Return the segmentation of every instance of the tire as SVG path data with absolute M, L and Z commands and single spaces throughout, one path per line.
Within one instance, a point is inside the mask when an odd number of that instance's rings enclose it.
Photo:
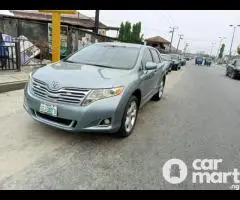
M 235 71 L 233 69 L 232 71 L 229 76 L 231 77 L 229 78 L 235 79 L 236 77 Z
M 134 96 L 131 96 L 126 106 L 123 116 L 120 129 L 116 133 L 117 136 L 122 138 L 127 137 L 131 134 L 134 129 L 137 120 L 138 112 L 138 101 L 137 97 L 133 95 Z M 129 117 L 134 117 L 130 115 L 133 114 L 135 115 L 134 121 L 130 121 L 133 120 L 132 118 L 126 126 L 127 119 L 127 117 L 129 121 Z M 133 106 L 132 109 L 132 111 L 129 110 L 131 110 L 131 106 Z M 131 113 L 127 114 L 129 113 L 127 112 L 133 112 Z
M 226 69 L 225 76 L 228 76 L 228 71 Z
M 160 86 L 157 93 L 152 97 L 152 100 L 157 101 L 161 100 L 164 92 L 165 81 L 163 79 L 160 84 Z

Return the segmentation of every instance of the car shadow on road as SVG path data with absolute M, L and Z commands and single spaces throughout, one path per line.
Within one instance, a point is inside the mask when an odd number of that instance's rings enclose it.
M 38 134 L 41 134 L 42 137 L 46 137 L 46 139 L 49 137 L 55 137 L 59 140 L 63 139 L 70 138 L 70 140 L 83 141 L 94 141 L 94 140 L 98 142 L 102 140 L 103 141 L 109 140 L 116 141 L 121 141 L 126 139 L 128 138 L 122 138 L 113 133 L 99 132 L 74 132 L 62 130 L 52 126 L 40 123 L 40 122 L 33 121 L 31 120 L 27 126 L 30 126 L 32 130 L 37 130 Z M 140 126 L 143 119 L 144 121 L 146 113 L 147 111 L 147 113 L 151 112 L 150 113 L 154 112 L 154 111 L 158 105 L 161 106 L 157 100 L 157 102 L 153 101 L 150 101 L 142 107 L 139 111 L 138 119 L 134 130 L 131 136 L 127 137 L 130 138 L 138 134 L 133 134 L 136 130 L 137 126 Z M 160 102 L 162 103 L 168 99 L 167 95 L 163 96 Z

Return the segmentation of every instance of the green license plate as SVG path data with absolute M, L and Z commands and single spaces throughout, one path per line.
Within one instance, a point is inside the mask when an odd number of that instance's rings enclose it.
M 43 103 L 41 103 L 40 106 L 39 112 L 44 113 L 42 114 L 46 114 L 56 117 L 57 115 L 57 106 L 55 105 Z

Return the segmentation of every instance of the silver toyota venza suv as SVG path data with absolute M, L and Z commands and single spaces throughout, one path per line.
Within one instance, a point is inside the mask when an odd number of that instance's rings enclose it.
M 122 137 L 128 136 L 132 133 L 137 119 L 138 111 L 143 105 L 151 99 L 156 100 L 160 100 L 163 94 L 166 76 L 160 54 L 156 49 L 142 44 L 115 43 L 97 43 L 86 47 L 58 62 L 46 65 L 30 74 L 29 80 L 24 91 L 24 107 L 31 117 L 40 122 L 45 124 L 69 131 L 84 132 L 106 132 L 115 133 Z

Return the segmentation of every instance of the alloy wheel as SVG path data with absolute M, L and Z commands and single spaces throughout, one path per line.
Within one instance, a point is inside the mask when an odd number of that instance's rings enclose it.
M 127 133 L 131 132 L 131 131 L 134 126 L 136 120 L 137 114 L 137 105 L 136 101 L 132 101 L 129 107 L 128 108 L 126 117 L 125 122 L 125 128 L 126 132 L 129 132 Z

